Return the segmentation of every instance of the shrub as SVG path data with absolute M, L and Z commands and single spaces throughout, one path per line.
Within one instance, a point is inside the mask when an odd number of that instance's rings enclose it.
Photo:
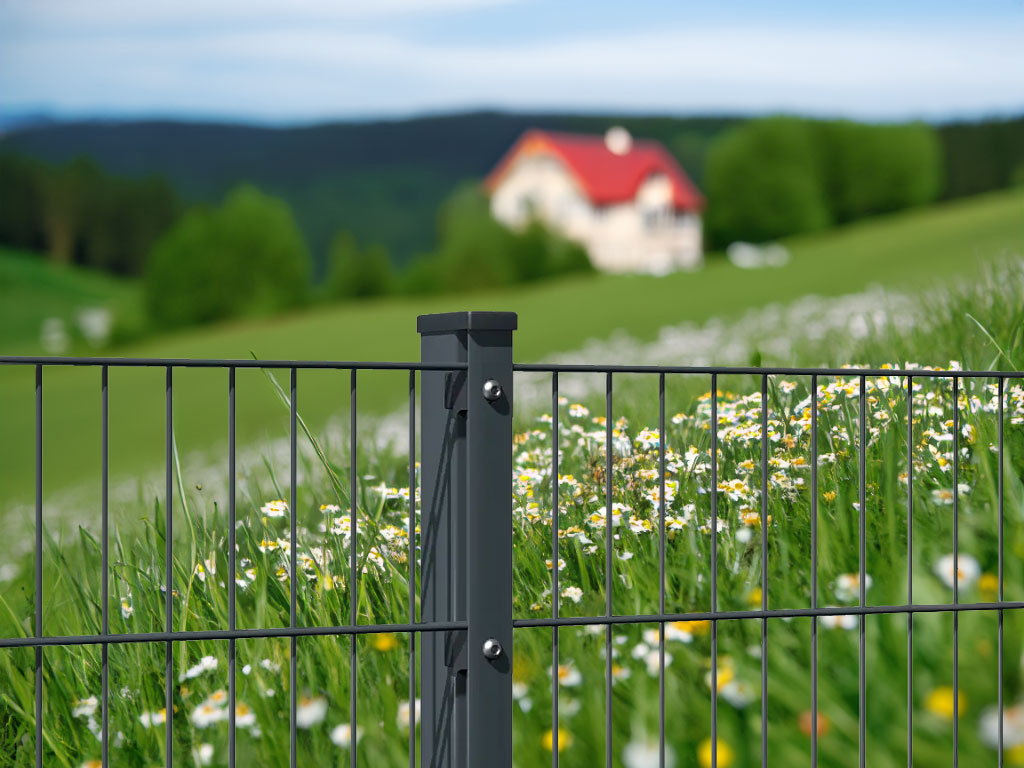
M 457 188 L 441 207 L 438 222 L 438 247 L 436 253 L 417 256 L 409 264 L 401 282 L 402 290 L 409 293 L 424 293 L 440 291 L 462 291 L 528 282 L 567 272 L 590 271 L 592 267 L 585 251 L 580 245 L 566 240 L 545 228 L 541 222 L 534 221 L 521 231 L 511 231 L 491 217 L 488 200 L 476 183 L 466 183 Z
M 364 251 L 360 252 L 354 236 L 350 232 L 344 231 L 338 233 L 332 242 L 328 257 L 328 271 L 324 286 L 326 295 L 330 298 L 359 298 L 383 295 L 391 292 L 394 282 L 394 276 L 387 249 L 380 244 L 372 244 Z
M 268 314 L 302 303 L 307 297 L 311 266 L 309 253 L 287 204 L 247 185 L 232 191 L 222 206 L 216 209 L 197 208 L 190 211 L 155 245 L 148 262 L 145 277 L 146 305 L 154 321 L 165 326 L 180 326 L 246 314 Z

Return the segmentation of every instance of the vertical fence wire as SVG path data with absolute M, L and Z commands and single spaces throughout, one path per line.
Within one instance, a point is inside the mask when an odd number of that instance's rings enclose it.
M 718 393 L 717 374 L 711 374 L 710 452 L 711 462 L 711 509 L 712 519 L 710 535 L 711 539 L 711 609 L 713 615 L 718 612 L 718 568 L 717 564 L 718 518 Z M 717 768 L 718 694 L 717 670 L 718 662 L 718 621 L 712 618 L 711 627 L 711 760 L 712 768 Z
M 998 513 L 998 601 L 1002 603 L 1004 598 L 1004 446 L 1004 379 L 1000 377 L 997 384 L 998 406 L 998 466 L 997 470 L 998 484 L 998 497 L 997 501 Z M 1004 648 L 1004 612 L 1001 607 L 998 612 L 998 683 L 998 730 L 997 734 L 998 766 L 1002 768 L 1004 761 L 1004 682 L 1003 678 Z
M 293 367 L 290 371 L 290 396 L 289 400 L 290 414 L 289 420 L 290 464 L 289 510 L 290 514 L 289 611 L 289 626 L 294 629 L 297 625 L 296 564 L 297 527 L 296 520 L 297 463 L 297 369 Z M 296 768 L 297 758 L 297 687 L 297 637 L 293 634 L 290 638 L 289 669 L 289 741 L 290 767 Z
M 236 476 L 235 462 L 236 458 L 236 371 L 232 366 L 228 372 L 228 398 L 229 402 L 228 427 L 229 438 L 228 457 L 228 507 L 229 521 L 228 544 L 229 550 L 228 554 L 229 594 L 228 617 L 229 627 L 233 632 L 236 628 Z M 236 758 L 236 720 L 237 700 L 236 677 L 236 640 L 232 637 L 229 641 L 229 767 L 235 768 Z
M 43 509 L 42 505 L 43 493 L 43 368 L 38 364 L 35 369 L 35 500 L 35 633 L 37 637 L 43 637 Z M 43 751 L 42 720 L 43 688 L 43 646 L 36 646 L 35 651 L 35 758 L 36 768 L 42 768 Z
M 817 414 L 817 376 L 812 374 L 811 384 L 811 522 L 811 607 L 816 610 L 818 606 L 818 456 L 817 433 L 818 429 Z M 815 768 L 818 762 L 818 618 L 815 614 L 811 619 L 811 767 Z
M 416 501 L 416 385 L 416 374 L 414 370 L 409 370 L 409 459 L 408 476 L 409 498 L 408 541 L 408 622 L 413 625 L 416 620 L 416 558 L 415 535 Z M 409 632 L 409 723 L 408 746 L 409 768 L 415 768 L 416 762 L 415 738 L 417 723 L 416 700 L 416 632 Z
M 606 376 L 606 437 L 605 452 L 606 456 L 605 477 L 606 509 L 605 532 L 606 557 L 605 568 L 606 616 L 611 618 L 613 610 L 613 507 L 612 494 L 613 450 L 613 382 L 612 373 L 608 372 Z M 613 731 L 612 714 L 612 673 L 613 627 L 609 622 L 605 628 L 605 695 L 606 701 L 605 724 L 605 758 L 606 768 L 612 768 Z
M 767 536 L 768 518 L 768 458 L 769 448 L 768 425 L 768 375 L 761 376 L 761 509 L 760 513 L 761 545 L 761 611 L 768 611 L 768 540 Z M 767 731 L 767 694 L 768 682 L 767 659 L 767 618 L 761 617 L 761 768 L 766 768 L 768 764 Z
M 665 423 L 665 373 L 660 373 L 659 381 L 659 506 L 659 614 L 664 615 L 666 611 L 666 551 L 665 521 L 666 497 L 666 475 L 665 460 L 666 446 Z M 665 623 L 663 619 L 659 624 L 659 768 L 665 768 Z
M 860 375 L 859 380 L 859 473 L 858 487 L 859 513 L 859 542 L 858 547 L 859 557 L 858 580 L 859 606 L 864 609 L 866 602 L 866 452 L 868 415 L 866 393 L 866 376 Z M 866 764 L 866 615 L 860 614 L 858 625 L 858 751 L 860 768 L 865 768 Z
M 108 516 L 109 437 L 108 430 L 108 367 L 104 365 L 101 369 L 101 560 L 102 581 L 101 588 L 101 631 L 103 635 L 109 635 L 109 539 Z M 101 647 L 101 762 L 102 768 L 109 768 L 109 645 L 105 641 Z
M 953 424 L 953 462 L 952 473 L 953 495 L 953 550 L 954 556 L 953 601 L 955 607 L 959 602 L 959 583 L 960 579 L 959 550 L 958 502 L 959 492 L 958 475 L 959 459 L 959 399 L 958 378 L 954 376 L 952 382 Z M 959 737 L 959 690 L 958 686 L 959 678 L 958 668 L 959 656 L 959 611 L 953 611 L 953 739 L 954 743 L 953 764 L 954 768 L 958 767 Z
M 357 578 L 358 569 L 357 560 L 357 535 L 358 531 L 357 508 L 357 372 L 353 368 L 350 373 L 350 565 L 349 587 L 350 609 L 350 622 L 353 626 L 357 623 L 358 605 Z M 357 762 L 357 694 L 358 690 L 357 643 L 357 634 L 350 634 L 350 767 L 356 768 Z
M 552 391 L 552 498 L 551 502 L 552 532 L 552 618 L 558 620 L 560 604 L 559 577 L 559 516 L 560 512 L 559 485 L 559 417 L 558 372 L 552 372 Z M 559 656 L 559 630 L 557 626 L 552 626 L 552 767 L 559 768 Z
M 173 454 L 174 446 L 173 423 L 173 368 L 167 365 L 165 384 L 165 461 L 166 465 L 165 490 L 165 627 L 167 633 L 173 632 Z M 169 639 L 165 646 L 165 759 L 167 768 L 173 766 L 173 644 Z
M 907 455 L 908 459 L 907 476 L 907 604 L 913 606 L 913 514 L 914 456 L 913 423 L 914 412 L 913 397 L 913 379 L 909 374 L 906 378 L 907 384 Z M 907 751 L 908 768 L 912 768 L 913 762 L 913 612 L 907 612 Z

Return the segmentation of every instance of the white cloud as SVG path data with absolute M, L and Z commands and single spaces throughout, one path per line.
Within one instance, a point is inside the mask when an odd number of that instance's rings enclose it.
M 0 6 L 0 17 L 27 29 L 80 33 L 98 30 L 153 29 L 170 26 L 186 26 L 193 28 L 224 24 L 244 25 L 285 23 L 290 25 L 313 24 L 335 21 L 380 19 L 397 16 L 423 16 L 490 8 L 516 2 L 520 0 L 360 0 L 285 0 L 158 0 L 139 2 L 132 0 L 97 0 L 91 3 L 80 0 L 5 0 Z

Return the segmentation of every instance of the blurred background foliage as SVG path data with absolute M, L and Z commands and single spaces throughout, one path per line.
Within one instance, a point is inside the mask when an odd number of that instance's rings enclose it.
M 514 233 L 493 220 L 479 181 L 528 127 L 598 133 L 619 122 L 636 136 L 662 141 L 708 196 L 705 224 L 709 258 L 734 241 L 763 242 L 852 222 L 867 217 L 1024 184 L 1024 118 L 938 124 L 874 124 L 780 116 L 749 119 L 730 117 L 670 118 L 471 113 L 381 122 L 339 123 L 284 128 L 151 121 L 61 123 L 24 127 L 0 138 L 0 247 L 44 255 L 53 265 L 71 264 L 143 283 L 142 311 L 119 319 L 113 338 L 241 316 L 266 315 L 313 302 L 350 301 L 397 293 L 420 295 L 503 287 L 591 269 L 585 251 L 538 224 Z

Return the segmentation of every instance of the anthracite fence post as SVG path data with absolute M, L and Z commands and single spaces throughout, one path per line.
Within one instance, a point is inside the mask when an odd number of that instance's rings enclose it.
M 419 317 L 422 362 L 468 365 L 468 370 L 421 372 L 421 615 L 423 621 L 468 620 L 468 632 L 424 633 L 421 644 L 421 762 L 431 768 L 511 768 L 512 719 L 511 672 L 512 648 L 512 532 L 511 499 L 512 449 L 512 334 L 517 322 L 515 313 L 485 312 L 457 312 Z

